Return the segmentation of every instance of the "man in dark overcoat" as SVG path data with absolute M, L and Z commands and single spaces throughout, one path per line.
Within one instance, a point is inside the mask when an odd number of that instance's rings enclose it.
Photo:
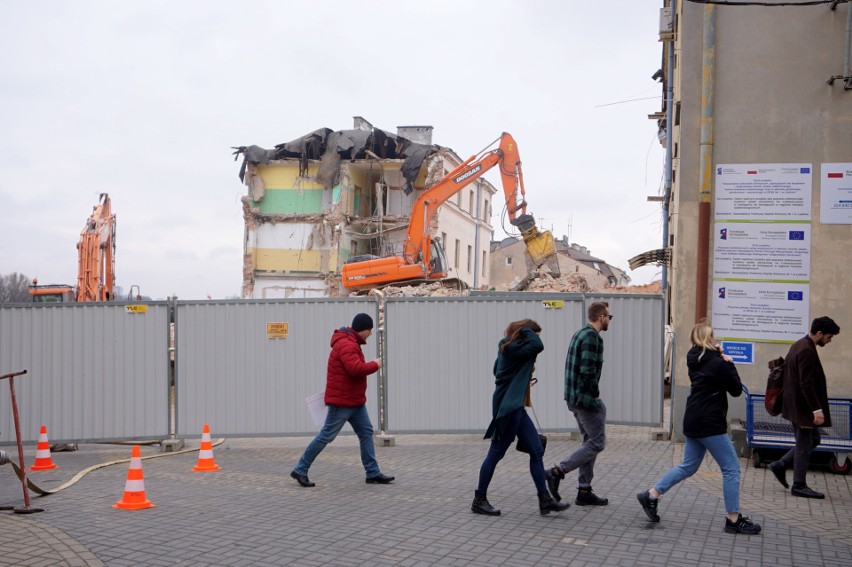
M 784 471 L 792 465 L 793 471 L 793 483 L 791 494 L 798 497 L 824 499 L 824 494 L 811 489 L 805 481 L 811 452 L 821 442 L 819 427 L 831 427 L 826 379 L 816 347 L 824 347 L 840 332 L 840 328 L 831 318 L 824 316 L 815 319 L 812 323 L 810 333 L 792 345 L 785 360 L 782 416 L 792 423 L 795 437 L 795 446 L 780 459 L 770 465 L 770 470 L 785 488 L 789 488 Z

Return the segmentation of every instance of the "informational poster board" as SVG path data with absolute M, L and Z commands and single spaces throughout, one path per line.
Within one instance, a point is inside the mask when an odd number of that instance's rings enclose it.
M 781 342 L 792 343 L 804 336 L 809 331 L 809 284 L 781 283 L 757 281 L 742 282 L 717 280 L 714 282 L 713 313 L 712 322 L 716 338 L 728 340 L 751 340 L 765 342 Z
M 811 220 L 811 206 L 812 184 L 811 164 L 735 164 L 717 166 L 715 193 L 715 218 L 727 220 Z
M 804 163 L 785 164 L 718 164 L 716 170 L 715 201 L 712 322 L 717 338 L 729 341 L 783 342 L 792 343 L 808 332 L 811 238 L 812 164 Z
M 820 222 L 827 224 L 852 224 L 852 163 L 822 163 L 821 167 L 820 180 Z
M 810 277 L 810 256 L 811 228 L 810 224 L 733 222 L 715 222 L 715 246 L 714 279 L 735 278 L 808 281 Z

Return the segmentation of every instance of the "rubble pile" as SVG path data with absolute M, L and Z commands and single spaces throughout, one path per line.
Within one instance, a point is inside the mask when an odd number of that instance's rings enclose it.
M 387 297 L 457 297 L 470 295 L 468 290 L 461 290 L 447 286 L 438 281 L 433 283 L 407 286 L 389 286 L 383 289 L 382 293 Z
M 607 292 L 616 293 L 656 294 L 662 293 L 662 280 L 657 280 L 648 284 L 625 286 L 618 286 L 606 289 Z
M 538 292 L 586 292 L 590 290 L 585 276 L 578 273 L 571 273 L 554 277 L 549 273 L 539 270 L 534 273 L 532 279 L 524 286 L 523 291 Z

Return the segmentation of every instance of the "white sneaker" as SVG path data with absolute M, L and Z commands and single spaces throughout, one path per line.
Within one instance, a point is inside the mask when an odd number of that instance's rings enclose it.
M 6 464 L 10 462 L 10 460 L 6 452 L 0 450 L 0 465 L 2 465 Z

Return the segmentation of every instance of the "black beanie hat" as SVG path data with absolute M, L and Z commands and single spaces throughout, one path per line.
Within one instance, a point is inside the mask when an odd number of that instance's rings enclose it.
M 354 318 L 352 322 L 351 327 L 354 331 L 358 332 L 373 329 L 373 320 L 368 314 L 364 313 L 358 313 Z

